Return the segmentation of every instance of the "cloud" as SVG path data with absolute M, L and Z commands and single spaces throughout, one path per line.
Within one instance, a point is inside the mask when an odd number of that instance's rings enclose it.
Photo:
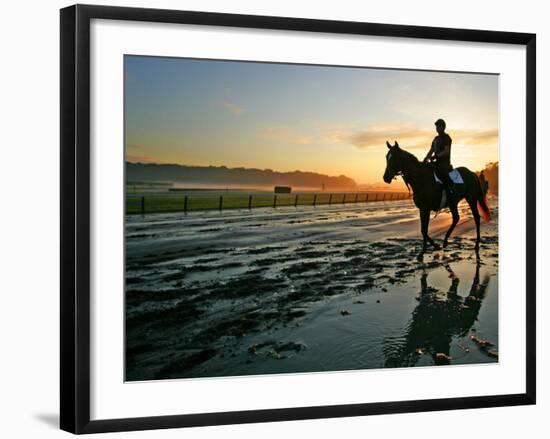
M 221 104 L 227 111 L 236 116 L 240 115 L 241 114 L 245 111 L 243 107 L 235 104 L 229 101 L 223 101 Z
M 140 144 L 136 144 L 130 143 L 128 144 L 126 144 L 126 149 L 129 150 L 138 151 L 143 150 L 144 146 Z
M 463 144 L 468 145 L 475 145 L 496 144 L 498 141 L 498 129 L 483 131 L 469 130 L 457 130 L 454 136 Z
M 143 156 L 130 154 L 126 154 L 125 160 L 128 162 L 137 163 L 156 163 L 156 161 L 152 158 L 147 156 Z
M 125 160 L 129 162 L 152 163 L 156 161 L 152 158 L 144 154 L 144 146 L 139 144 L 127 144 L 125 152 Z
M 273 126 L 263 126 L 258 129 L 257 136 L 260 140 L 267 141 L 272 141 L 290 144 L 309 144 L 312 142 L 312 138 L 291 127 L 280 125 L 275 125 Z
M 367 149 L 383 147 L 386 141 L 396 141 L 401 145 L 412 149 L 419 148 L 429 148 L 432 140 L 436 134 L 434 130 L 420 129 L 411 124 L 393 125 L 381 125 L 369 126 L 366 130 L 353 131 L 339 130 L 331 130 L 326 133 L 326 138 L 331 141 L 349 143 L 361 149 Z M 448 131 L 455 144 L 474 146 L 479 146 L 496 144 L 498 140 L 498 130 L 484 130 L 458 129 Z

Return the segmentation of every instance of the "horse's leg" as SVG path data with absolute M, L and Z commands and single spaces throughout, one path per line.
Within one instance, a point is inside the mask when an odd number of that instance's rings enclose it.
M 429 236 L 428 232 L 429 228 L 430 216 L 430 210 L 429 208 L 427 209 L 422 211 L 420 215 L 425 215 L 425 218 L 424 222 L 425 228 L 422 233 L 423 233 L 424 241 L 424 248 L 426 245 L 426 241 L 432 245 L 435 250 L 439 250 L 440 246 Z
M 439 245 L 435 243 L 431 237 L 429 237 L 428 232 L 430 217 L 430 209 L 424 209 L 426 208 L 420 210 L 421 227 L 421 231 L 423 238 L 423 243 L 422 254 L 425 253 L 428 241 L 435 249 L 440 249 Z
M 477 201 L 476 200 L 472 198 L 468 198 L 467 201 L 469 205 L 473 215 L 476 226 L 476 239 L 475 250 L 477 254 L 479 252 L 480 240 L 480 217 L 477 205 Z
M 428 235 L 427 237 L 428 241 L 433 247 L 436 250 L 440 250 L 440 245 L 438 244 Z
M 422 233 L 423 242 L 421 254 L 425 254 L 427 247 L 427 243 L 428 235 L 427 235 L 429 220 L 429 212 L 431 212 L 427 209 L 420 209 L 421 235 Z
M 450 210 L 452 215 L 452 223 L 451 225 L 446 233 L 443 243 L 443 248 L 447 247 L 448 243 L 448 239 L 452 232 L 456 226 L 460 218 L 457 206 L 457 204 L 454 204 L 450 206 Z

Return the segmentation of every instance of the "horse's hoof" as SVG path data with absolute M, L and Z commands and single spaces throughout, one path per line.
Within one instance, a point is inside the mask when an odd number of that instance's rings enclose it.
M 441 248 L 438 244 L 434 243 L 432 245 L 435 250 L 440 250 Z
M 448 245 L 448 241 L 445 240 L 442 245 L 443 248 L 446 248 Z

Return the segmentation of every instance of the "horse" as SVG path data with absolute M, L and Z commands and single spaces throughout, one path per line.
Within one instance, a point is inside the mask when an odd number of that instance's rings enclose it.
M 472 213 L 476 227 L 476 235 L 475 252 L 479 257 L 480 233 L 480 213 L 488 223 L 491 217 L 483 189 L 477 175 L 465 167 L 456 168 L 462 177 L 464 184 L 456 184 L 453 196 L 448 199 L 444 206 L 441 206 L 443 191 L 440 184 L 435 181 L 433 168 L 427 163 L 421 162 L 412 154 L 400 148 L 396 140 L 393 146 L 386 141 L 388 151 L 386 157 L 386 167 L 383 177 L 384 182 L 390 184 L 394 178 L 401 175 L 407 187 L 412 188 L 414 204 L 419 208 L 423 244 L 420 258 L 426 251 L 428 242 L 438 251 L 441 247 L 428 235 L 428 231 L 431 211 L 438 211 L 444 207 L 449 207 L 452 217 L 452 222 L 444 237 L 443 248 L 447 247 L 449 238 L 460 218 L 457 205 L 462 199 L 466 199 Z

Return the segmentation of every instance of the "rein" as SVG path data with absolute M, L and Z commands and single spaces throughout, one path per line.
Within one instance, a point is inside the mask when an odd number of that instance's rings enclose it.
M 411 190 L 410 177 L 410 172 L 406 172 L 406 171 L 402 169 L 395 174 L 396 177 L 401 176 L 408 190 L 408 191 L 410 195 Z M 400 158 L 402 163 L 403 163 L 405 157 L 401 156 Z M 414 195 L 414 188 L 412 188 L 413 193 Z M 401 169 L 404 166 L 400 166 Z M 412 157 L 411 160 L 412 162 Z
M 406 175 L 404 172 L 399 172 L 397 175 L 401 176 L 408 190 L 408 191 L 410 195 L 411 189 L 411 188 L 408 177 Z M 413 192 L 414 194 L 414 189 Z

